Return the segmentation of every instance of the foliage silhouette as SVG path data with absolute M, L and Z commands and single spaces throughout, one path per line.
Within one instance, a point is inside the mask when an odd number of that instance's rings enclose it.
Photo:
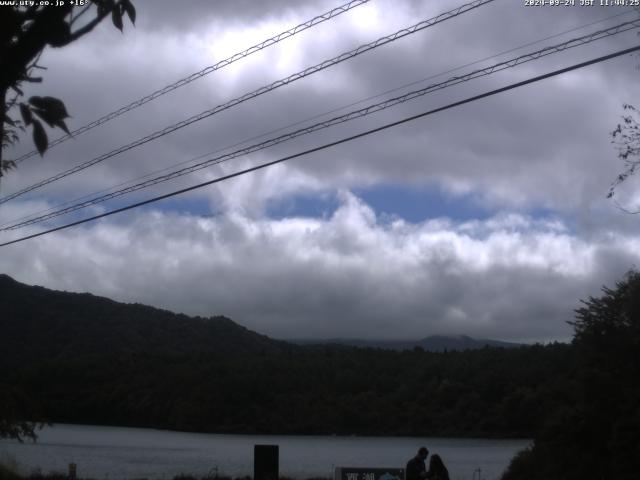
M 19 133 L 31 125 L 33 140 L 39 153 L 43 155 L 48 146 L 48 138 L 42 122 L 46 123 L 50 128 L 60 128 L 69 134 L 65 119 L 69 117 L 63 102 L 57 98 L 46 96 L 32 96 L 25 102 L 18 102 L 24 93 L 21 87 L 23 83 L 42 83 L 42 77 L 34 76 L 34 70 L 43 69 L 38 63 L 40 56 L 47 46 L 58 48 L 66 46 L 80 39 L 90 32 L 109 15 L 115 28 L 123 31 L 123 18 L 126 14 L 132 23 L 135 23 L 136 11 L 130 0 L 87 0 L 82 7 L 75 6 L 73 2 L 62 2 L 58 6 L 51 2 L 47 5 L 40 5 L 36 2 L 29 6 L 4 6 L 0 18 L 0 101 L 3 108 L 0 112 L 0 174 L 15 167 L 14 161 L 2 159 L 2 149 L 19 141 Z M 21 119 L 17 118 L 12 112 L 17 106 Z M 86 12 L 91 12 L 93 16 L 86 16 Z M 8 99 L 10 91 L 14 97 Z
M 38 63 L 40 56 L 47 46 L 58 48 L 71 44 L 89 33 L 106 17 L 110 15 L 114 25 L 122 32 L 123 26 L 122 17 L 126 14 L 131 22 L 135 22 L 136 11 L 130 0 L 87 0 L 82 8 L 75 6 L 73 2 L 62 2 L 58 5 L 47 1 L 45 6 L 33 1 L 30 5 L 3 5 L 0 18 L 0 176 L 15 167 L 15 162 L 2 158 L 5 147 L 15 144 L 19 139 L 19 134 L 31 125 L 33 140 L 39 152 L 42 156 L 48 147 L 48 137 L 42 121 L 52 128 L 58 127 L 69 134 L 65 121 L 69 116 L 63 101 L 49 96 L 31 96 L 26 103 L 18 101 L 24 94 L 22 87 L 23 83 L 42 83 L 42 77 L 34 76 L 34 70 L 43 69 Z M 35 439 L 36 421 L 16 421 L 12 416 L 16 411 L 14 398 L 24 394 L 5 385 L 0 401 L 0 438 Z M 20 113 L 21 120 L 14 115 L 16 108 Z M 92 12 L 94 17 L 86 16 L 86 12 Z M 24 405 L 32 403 L 25 400 Z M 8 98 L 11 91 L 13 97 Z M 33 411 L 32 418 L 37 415 Z
M 576 361 L 570 372 L 574 387 L 569 397 L 553 409 L 536 436 L 533 447 L 520 453 L 513 461 L 502 480 L 550 480 L 559 479 L 568 480 L 590 478 L 624 480 L 637 478 L 640 471 L 640 352 L 640 272 L 630 272 L 614 289 L 603 287 L 603 296 L 596 298 L 590 297 L 576 312 L 576 320 L 572 322 L 575 332 L 573 343 Z
M 638 110 L 633 105 L 625 104 L 623 108 L 626 113 L 622 118 L 622 122 L 618 124 L 615 130 L 611 133 L 612 141 L 616 146 L 618 150 L 618 156 L 624 163 L 624 170 L 619 174 L 611 185 L 606 198 L 613 198 L 618 187 L 636 172 L 640 165 L 640 124 L 638 120 Z M 640 211 L 630 210 L 616 202 L 616 203 L 624 212 L 635 214 L 640 212 Z
M 398 351 L 340 346 L 298 346 L 260 336 L 222 317 L 194 318 L 140 305 L 127 305 L 91 295 L 60 292 L 23 285 L 5 276 L 0 276 L 0 309 L 7 313 L 0 322 L 0 333 L 5 347 L 0 353 L 0 365 L 8 373 L 6 382 L 32 398 L 42 399 L 41 407 L 47 421 L 155 427 L 191 431 L 247 433 L 529 437 L 556 402 L 569 396 L 567 372 L 573 361 L 573 348 L 563 344 L 509 348 L 486 348 L 466 351 L 430 352 L 421 349 Z

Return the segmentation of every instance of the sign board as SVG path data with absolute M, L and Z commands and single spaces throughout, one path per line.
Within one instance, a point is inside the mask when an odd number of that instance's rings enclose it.
M 377 467 L 373 468 L 361 467 L 335 467 L 334 480 L 404 480 L 405 473 L 403 468 L 383 468 Z

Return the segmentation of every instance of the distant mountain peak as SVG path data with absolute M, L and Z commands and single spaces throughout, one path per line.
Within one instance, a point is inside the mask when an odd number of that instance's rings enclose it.
M 362 348 L 376 348 L 394 350 L 411 350 L 417 347 L 433 352 L 470 350 L 483 348 L 487 346 L 491 347 L 512 348 L 521 346 L 521 344 L 488 339 L 476 339 L 464 334 L 458 334 L 448 335 L 438 334 L 428 336 L 418 340 L 372 340 L 339 338 L 335 338 L 323 340 L 309 339 L 298 339 L 289 341 L 302 345 L 323 344 L 329 344 L 359 347 Z

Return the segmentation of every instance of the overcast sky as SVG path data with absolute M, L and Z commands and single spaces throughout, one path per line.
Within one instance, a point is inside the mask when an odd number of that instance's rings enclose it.
M 0 270 L 23 282 L 61 290 L 92 293 L 127 302 L 137 302 L 194 315 L 225 315 L 252 330 L 278 338 L 306 337 L 419 338 L 433 334 L 458 334 L 517 341 L 570 340 L 570 321 L 580 299 L 597 294 L 640 263 L 640 216 L 622 213 L 606 196 L 610 184 L 623 167 L 609 136 L 621 117 L 623 103 L 640 103 L 639 57 L 628 55 L 437 114 L 282 164 L 135 210 L 0 249 Z M 526 7 L 524 1 L 498 0 L 288 85 L 1 205 L 2 224 L 194 159 L 264 134 L 263 140 L 376 102 L 638 17 L 623 7 Z M 75 45 L 43 53 L 44 82 L 27 93 L 63 98 L 71 114 L 68 125 L 72 130 L 147 94 L 339 5 L 336 0 L 186 1 L 135 0 L 138 16 L 135 28 L 126 22 L 123 35 L 108 21 Z M 375 0 L 207 76 L 27 161 L 1 180 L 3 196 L 336 55 L 458 6 L 454 1 Z M 2 242 L 291 154 L 565 66 L 638 44 L 638 30 L 634 30 L 430 94 L 405 104 L 188 175 L 78 213 L 12 232 L 0 232 Z M 617 199 L 628 208 L 640 205 L 640 179 L 634 178 L 618 190 Z M 34 148 L 29 137 L 4 155 L 14 158 Z

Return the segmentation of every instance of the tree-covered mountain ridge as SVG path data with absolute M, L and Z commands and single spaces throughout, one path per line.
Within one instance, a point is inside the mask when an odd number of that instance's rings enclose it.
M 540 345 L 433 352 L 420 348 L 405 349 L 361 348 L 334 344 L 302 346 L 272 339 L 249 330 L 224 317 L 198 318 L 136 304 L 125 304 L 87 294 L 61 292 L 22 284 L 4 275 L 0 279 L 0 341 L 0 405 L 10 420 L 41 419 L 54 422 L 147 427 L 218 433 L 386 435 L 484 437 L 531 437 L 549 409 L 571 390 L 570 368 L 574 350 L 567 344 Z
M 0 310 L 5 321 L 0 321 L 0 336 L 3 340 L 5 354 L 9 356 L 26 356 L 30 359 L 83 356 L 89 354 L 104 354 L 140 352 L 185 353 L 259 353 L 267 351 L 280 351 L 288 346 L 285 341 L 273 339 L 250 330 L 224 316 L 203 317 L 191 316 L 137 303 L 123 303 L 89 293 L 77 293 L 53 290 L 38 286 L 30 286 L 19 282 L 4 274 L 0 274 Z M 432 335 L 418 340 L 370 340 L 337 338 L 325 339 L 291 339 L 286 342 L 302 346 L 327 345 L 398 350 L 407 350 L 419 347 L 427 351 L 464 350 L 491 347 L 515 348 L 521 344 L 485 339 L 475 339 L 465 335 Z
M 235 325 L 229 319 L 186 321 L 190 318 L 142 306 L 128 306 L 104 299 L 94 304 L 95 296 L 50 292 L 40 287 L 27 287 L 4 276 L 0 278 L 0 341 L 0 436 L 30 436 L 33 424 L 27 420 L 165 428 L 178 430 L 225 433 L 406 435 L 424 437 L 534 437 L 534 443 L 514 459 L 502 480 L 636 480 L 640 466 L 640 273 L 631 271 L 611 289 L 604 286 L 602 296 L 585 299 L 571 322 L 575 332 L 572 344 L 527 345 L 516 348 L 487 347 L 473 350 L 432 352 L 419 348 L 404 350 L 352 347 L 341 345 L 298 346 L 269 339 Z M 184 337 L 172 351 L 161 348 L 136 351 L 126 350 L 144 344 L 147 336 L 161 340 L 188 323 L 212 336 L 208 329 L 233 332 L 233 336 L 219 335 L 219 343 L 238 336 L 246 351 L 240 355 L 226 354 L 224 347 L 186 350 L 190 337 Z M 147 328 L 132 341 L 117 333 L 112 338 L 92 340 L 103 350 L 96 352 L 80 343 L 98 323 L 108 324 L 106 311 L 127 307 L 136 308 L 150 317 L 157 311 L 162 319 L 139 322 Z M 42 334 L 28 318 L 33 313 L 55 325 Z M 44 353 L 53 350 L 46 342 L 68 346 L 54 357 Z M 66 308 L 74 298 L 85 300 Z M 77 318 L 93 318 L 78 323 Z
M 26 285 L 0 273 L 0 336 L 3 346 L 1 356 L 7 361 L 20 358 L 20 362 L 59 358 L 69 358 L 97 355 L 124 354 L 138 352 L 172 354 L 208 353 L 219 354 L 235 354 L 280 351 L 288 345 L 253 332 L 223 316 L 215 316 L 208 318 L 194 317 L 140 304 L 126 304 L 88 293 L 74 293 L 51 290 L 43 287 Z

